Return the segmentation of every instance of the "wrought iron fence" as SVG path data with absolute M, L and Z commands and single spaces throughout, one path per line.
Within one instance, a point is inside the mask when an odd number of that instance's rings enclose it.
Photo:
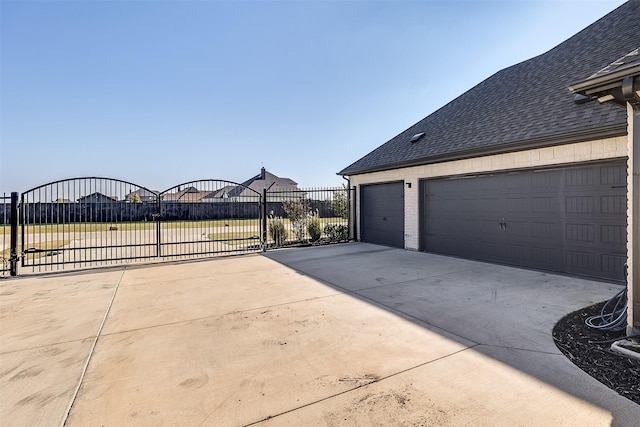
M 158 256 L 169 257 L 194 257 L 211 254 L 256 252 L 262 249 L 260 235 L 262 198 L 259 192 L 239 184 L 227 181 L 215 180 L 201 180 L 181 184 L 159 194 L 159 251 Z
M 2 196 L 2 274 L 16 274 L 18 260 L 23 272 L 40 272 L 70 268 L 74 269 L 128 263 L 211 256 L 223 254 L 256 252 L 275 247 L 324 244 L 351 240 L 354 235 L 355 190 L 346 187 L 322 189 L 257 189 L 233 182 L 220 180 L 202 180 L 186 182 L 161 192 L 129 182 L 110 178 L 88 177 L 62 180 L 42 185 L 22 193 Z
M 0 276 L 7 276 L 10 272 L 10 253 L 11 249 L 10 244 L 10 230 L 11 232 L 10 221 L 11 197 L 3 193 L 0 197 L 2 217 L 2 223 L 1 221 L 2 231 L 1 240 L 2 248 L 2 252 L 0 255 Z
M 266 192 L 266 227 L 267 234 L 265 241 L 267 247 L 275 247 L 343 242 L 351 240 L 354 234 L 353 226 L 355 222 L 351 216 L 354 211 L 353 207 L 355 191 L 346 188 L 284 190 Z

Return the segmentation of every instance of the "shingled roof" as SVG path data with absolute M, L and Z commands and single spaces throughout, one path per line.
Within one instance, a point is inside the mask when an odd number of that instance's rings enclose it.
M 631 0 L 548 52 L 508 68 L 501 70 L 341 171 L 339 175 L 352 175 L 496 153 L 514 151 L 626 134 L 626 111 L 616 106 L 574 102 L 574 96 L 568 89 L 570 84 L 584 79 L 640 46 L 640 0 Z M 423 132 L 423 137 L 410 139 Z

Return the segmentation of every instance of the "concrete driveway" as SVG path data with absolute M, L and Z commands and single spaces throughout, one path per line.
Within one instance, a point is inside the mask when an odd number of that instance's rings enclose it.
M 408 426 L 457 425 L 498 425 L 635 426 L 640 418 L 640 406 L 616 394 L 575 367 L 554 347 L 550 329 L 564 314 L 612 296 L 620 287 L 608 284 L 359 243 L 286 250 L 206 261 L 2 280 L 0 284 L 0 419 L 4 425 L 144 426 L 297 425 L 395 425 Z

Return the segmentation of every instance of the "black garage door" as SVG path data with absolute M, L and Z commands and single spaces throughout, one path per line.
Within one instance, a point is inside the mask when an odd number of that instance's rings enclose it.
M 404 187 L 403 182 L 387 183 L 361 186 L 361 241 L 402 248 L 404 247 Z
M 447 179 L 425 180 L 421 181 L 421 248 L 426 251 L 514 265 L 619 281 L 623 281 L 623 265 L 626 260 L 626 167 L 624 162 Z

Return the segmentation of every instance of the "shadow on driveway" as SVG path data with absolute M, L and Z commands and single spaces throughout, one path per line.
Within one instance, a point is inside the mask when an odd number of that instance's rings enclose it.
M 428 328 L 445 331 L 448 336 L 458 337 L 461 343 L 473 342 L 473 350 L 488 356 L 569 394 L 610 411 L 614 417 L 612 426 L 636 426 L 640 416 L 640 406 L 615 393 L 580 370 L 562 355 L 553 342 L 551 333 L 554 326 L 563 316 L 578 309 L 609 298 L 620 289 L 618 285 L 419 252 L 409 251 L 362 243 L 353 243 L 347 245 L 286 250 L 267 252 L 265 256 L 341 291 Z M 537 404 L 533 401 L 528 403 L 525 396 L 522 405 Z M 453 378 L 457 372 L 449 372 Z

